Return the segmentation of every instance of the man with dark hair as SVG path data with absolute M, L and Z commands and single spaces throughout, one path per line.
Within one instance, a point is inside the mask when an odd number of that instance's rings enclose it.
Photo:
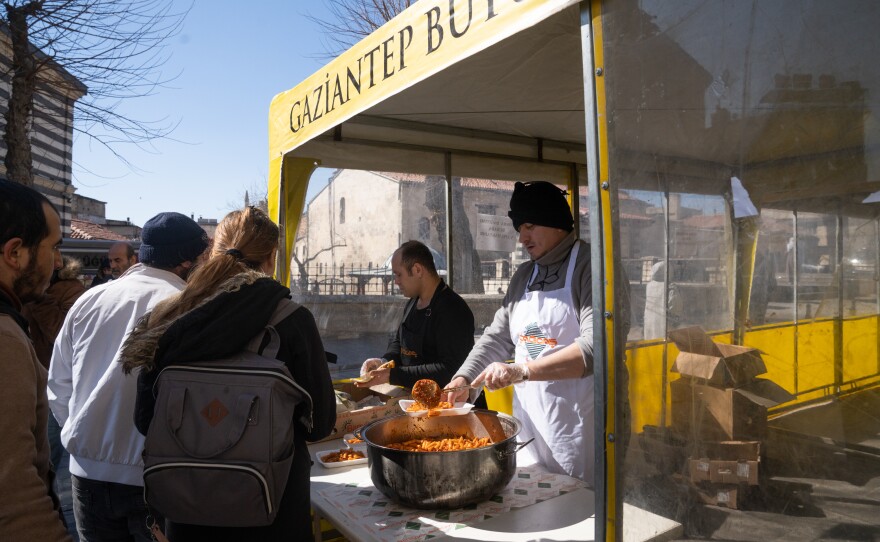
M 207 235 L 193 220 L 179 213 L 160 213 L 148 221 L 143 228 L 139 263 L 134 265 L 121 277 L 99 288 L 90 289 L 78 299 L 69 312 L 54 347 L 49 373 L 49 402 L 55 417 L 62 426 L 61 440 L 70 455 L 75 518 L 79 535 L 83 542 L 110 540 L 151 541 L 151 533 L 146 525 L 147 513 L 143 498 L 143 465 L 141 457 L 145 438 L 135 428 L 133 419 L 137 376 L 124 374 L 116 362 L 122 342 L 141 316 L 162 300 L 183 290 L 187 275 L 209 246 Z
M 419 379 L 428 378 L 442 384 L 452 377 L 474 344 L 474 317 L 466 302 L 446 284 L 438 274 L 430 248 L 417 241 L 407 241 L 392 254 L 391 264 L 395 282 L 404 296 L 411 297 L 405 307 L 402 322 L 390 340 L 385 354 L 380 358 L 367 359 L 362 365 L 361 374 L 368 374 L 373 377 L 369 382 L 356 384 L 362 387 L 388 383 L 409 388 Z M 388 359 L 398 361 L 393 368 L 377 368 Z
M 100 262 L 96 273 L 91 282 L 90 287 L 98 286 L 113 280 L 112 271 L 109 258 L 103 257 Z
M 132 266 L 138 262 L 138 257 L 133 247 L 128 242 L 118 242 L 111 245 L 108 253 L 108 257 L 113 278 L 117 278 L 120 276 Z
M 512 278 L 500 309 L 447 387 L 484 384 L 491 391 L 515 384 L 513 415 L 523 423 L 520 440 L 536 439 L 527 449 L 534 461 L 551 472 L 566 474 L 593 483 L 594 432 L 593 329 L 590 247 L 573 232 L 573 217 L 563 190 L 548 182 L 516 183 L 510 202 L 509 217 L 531 259 L 519 267 Z M 456 398 L 467 395 L 467 389 L 451 394 Z M 515 363 L 505 363 L 513 355 Z
M 46 393 L 47 374 L 36 354 L 28 334 L 27 320 L 21 315 L 22 303 L 39 299 L 48 287 L 53 270 L 61 266 L 60 245 L 62 239 L 59 214 L 46 198 L 28 187 L 0 179 L 0 302 L 0 386 L 4 407 L 0 412 L 0 458 L 0 539 L 9 540 L 70 541 L 60 511 L 60 505 L 52 487 L 53 473 L 49 459 L 50 449 L 46 431 L 49 414 Z

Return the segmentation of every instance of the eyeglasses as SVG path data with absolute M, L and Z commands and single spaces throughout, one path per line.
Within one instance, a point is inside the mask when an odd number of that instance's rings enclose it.
M 534 281 L 528 285 L 528 291 L 543 291 L 546 285 L 555 282 L 558 278 L 559 272 L 564 262 L 560 262 L 552 272 L 548 266 L 548 270 L 543 278 L 536 277 Z M 539 268 L 539 275 L 540 273 L 540 266 Z

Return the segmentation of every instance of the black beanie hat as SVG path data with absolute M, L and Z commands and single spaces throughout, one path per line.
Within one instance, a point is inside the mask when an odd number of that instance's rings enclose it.
M 542 181 L 536 181 L 527 183 L 516 182 L 510 201 L 510 210 L 508 214 L 512 221 L 514 227 L 518 232 L 521 225 L 525 223 L 561 229 L 569 232 L 573 230 L 574 223 L 569 205 L 565 197 L 567 192 L 548 182 Z
M 167 212 L 158 214 L 147 221 L 142 230 L 142 240 L 139 250 L 139 261 L 145 264 L 163 268 L 172 268 L 186 261 L 194 261 L 205 251 L 209 244 L 208 237 L 206 233 L 196 222 L 182 214 L 174 212 Z

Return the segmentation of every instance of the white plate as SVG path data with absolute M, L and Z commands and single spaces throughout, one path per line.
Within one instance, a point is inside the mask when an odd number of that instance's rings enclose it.
M 338 468 L 345 467 L 367 463 L 366 453 L 364 458 L 346 461 L 325 462 L 321 459 L 324 456 L 340 450 L 326 450 L 324 451 L 315 452 L 315 460 L 325 468 Z
M 463 402 L 456 402 L 454 408 L 446 409 L 440 409 L 436 410 L 436 416 L 451 416 L 467 414 L 472 409 L 474 405 Z M 422 417 L 428 415 L 428 410 L 414 411 L 406 411 L 415 401 L 413 400 L 400 400 L 399 405 L 404 412 L 410 416 L 415 417 Z
M 344 435 L 343 439 L 344 445 L 351 449 L 366 452 L 367 448 L 366 442 L 354 443 L 348 443 L 349 439 L 353 439 L 356 438 L 354 434 L 350 433 Z

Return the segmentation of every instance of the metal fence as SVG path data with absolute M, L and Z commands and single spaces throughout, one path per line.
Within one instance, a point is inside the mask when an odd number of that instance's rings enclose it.
M 400 291 L 395 284 L 392 269 L 381 264 L 369 263 L 365 265 L 344 263 L 336 265 L 323 265 L 323 264 L 300 266 L 294 265 L 291 269 L 291 290 L 296 294 L 331 295 L 398 295 Z M 509 277 L 494 277 L 484 270 L 483 285 L 486 294 L 505 294 L 509 281 Z M 439 270 L 440 275 L 445 278 L 446 270 Z
M 375 263 L 361 264 L 349 264 L 344 263 L 336 265 L 315 264 L 303 266 L 294 265 L 291 270 L 291 289 L 296 293 L 305 293 L 325 295 L 389 295 L 400 293 L 394 284 L 391 269 Z

